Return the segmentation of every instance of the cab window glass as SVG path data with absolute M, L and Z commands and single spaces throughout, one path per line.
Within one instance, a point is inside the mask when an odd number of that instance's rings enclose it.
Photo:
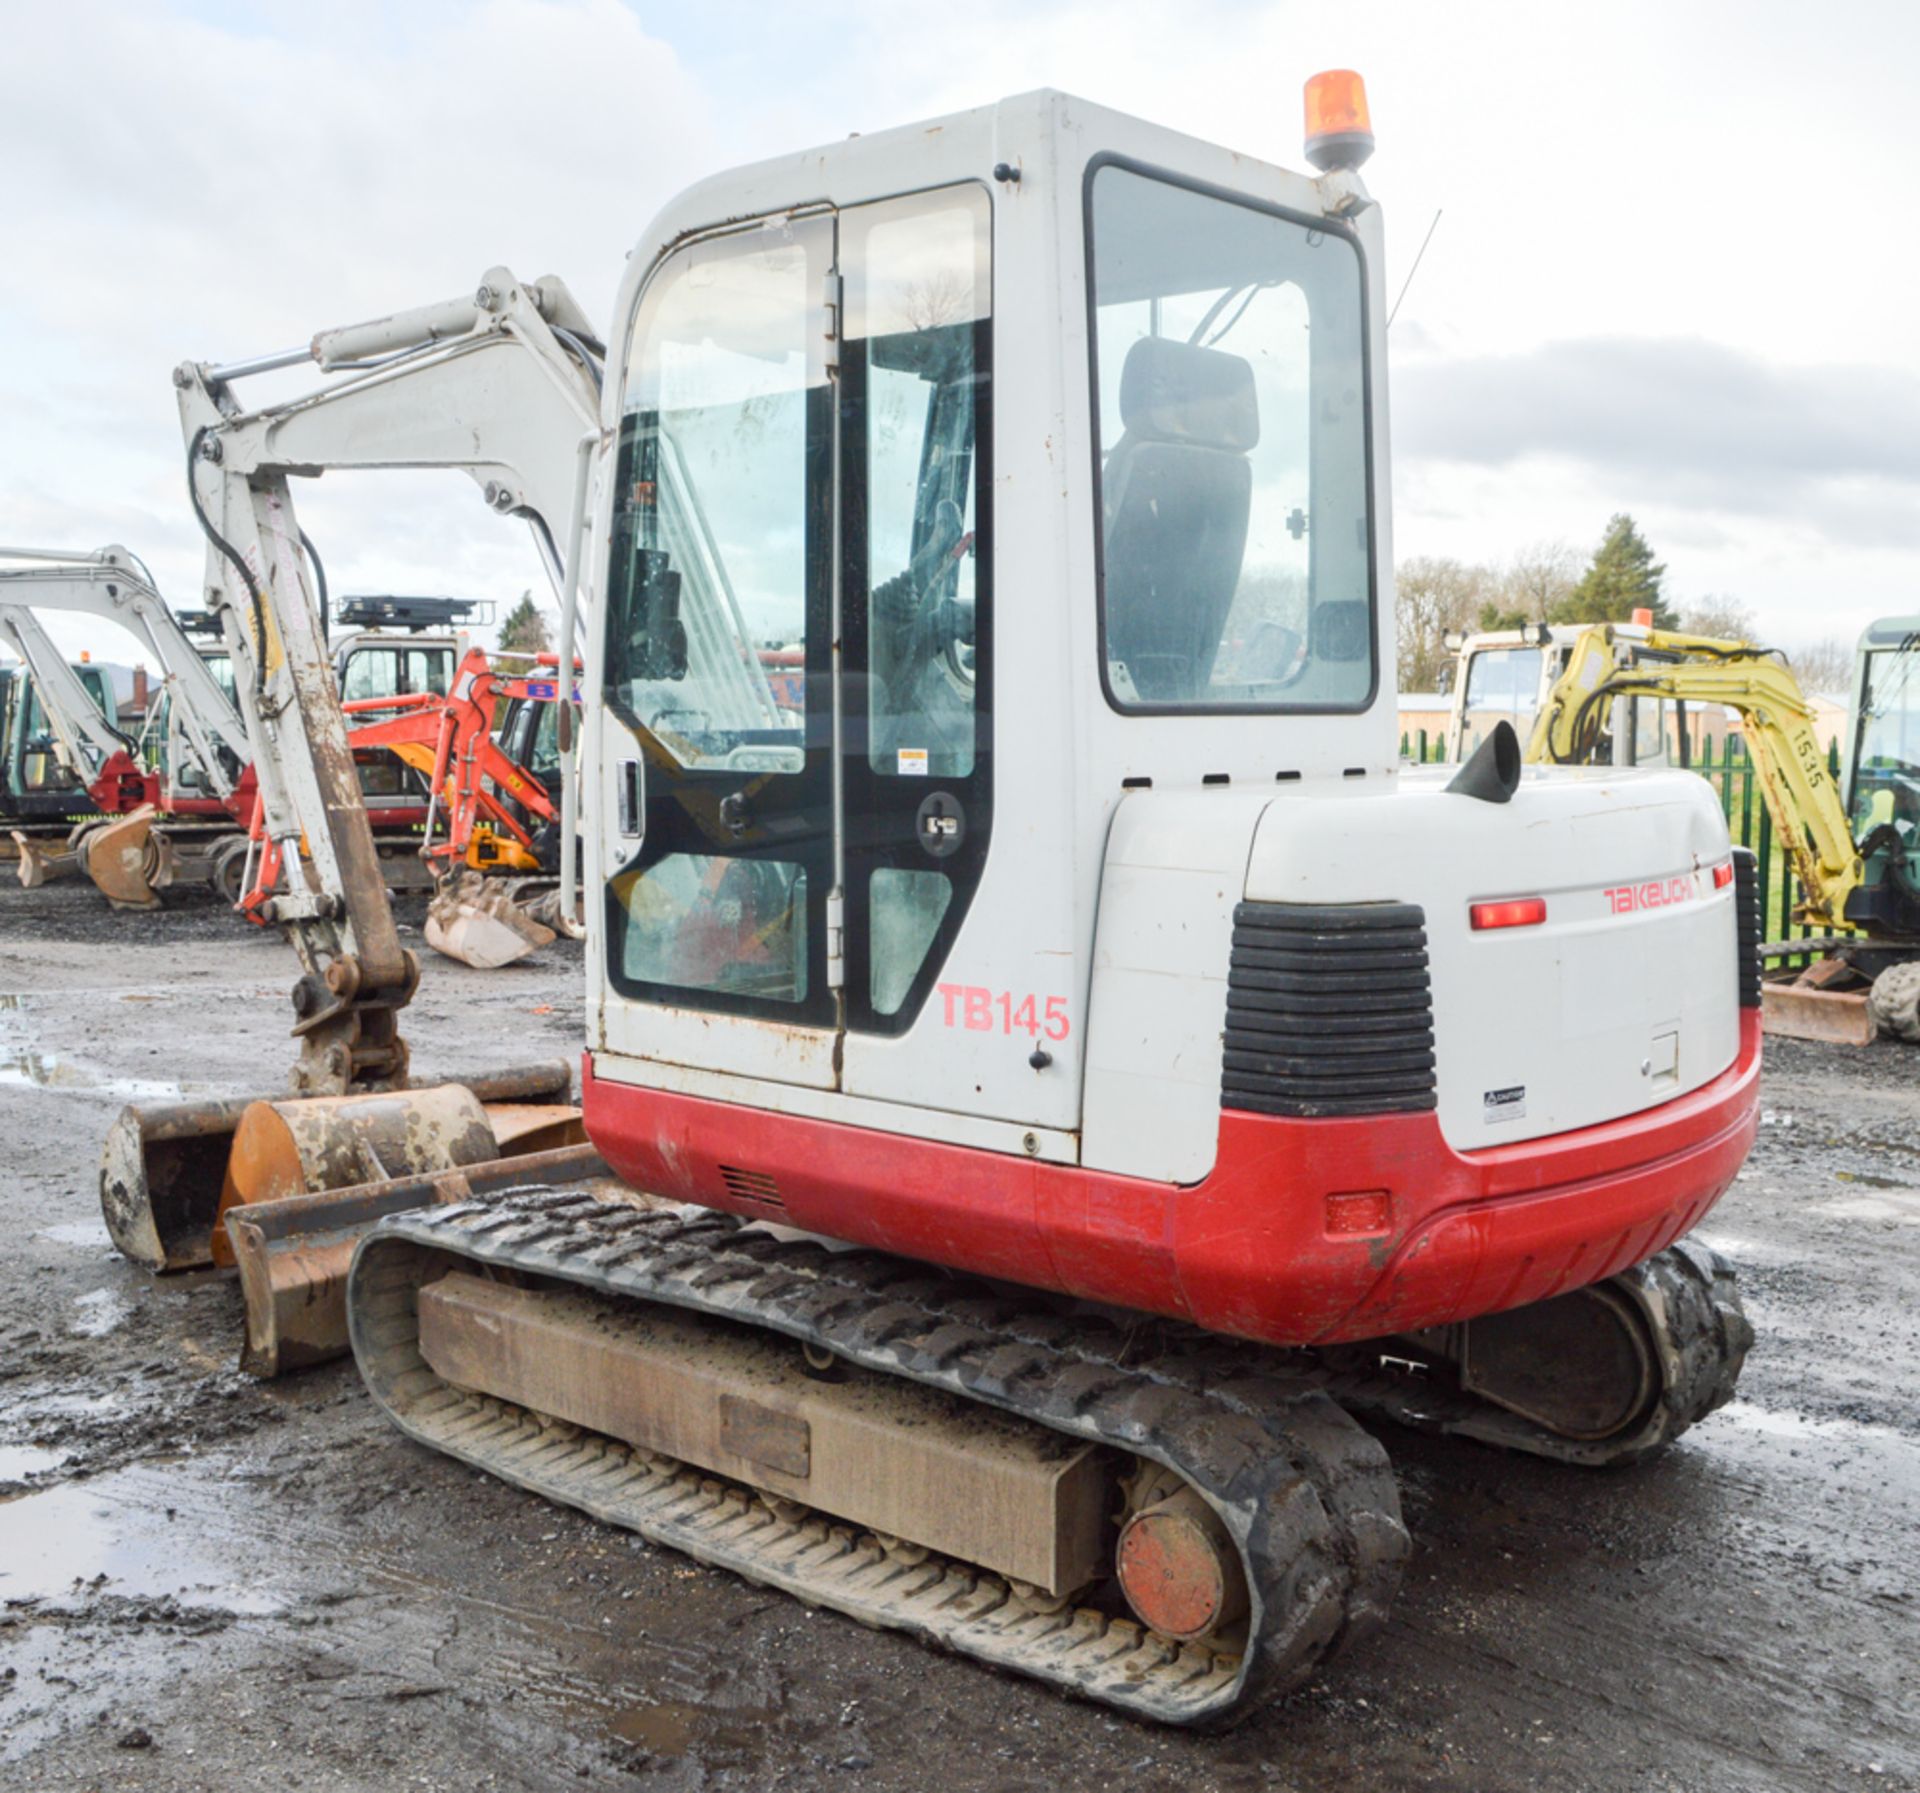
M 1375 679 L 1362 262 L 1347 234 L 1112 165 L 1096 169 L 1090 189 L 1104 673 L 1109 699 L 1120 709 L 1358 709 L 1371 700 Z

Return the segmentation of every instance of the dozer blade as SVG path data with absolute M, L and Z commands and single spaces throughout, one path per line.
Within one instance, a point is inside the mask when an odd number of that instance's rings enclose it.
M 1792 983 L 1766 983 L 1761 994 L 1764 1032 L 1780 1037 L 1846 1045 L 1869 1045 L 1875 1040 L 1877 1030 L 1868 1006 L 1868 991 L 1834 991 Z
M 482 1164 L 229 1208 L 223 1227 L 238 1269 L 246 1307 L 246 1329 L 240 1367 L 256 1377 L 266 1379 L 343 1356 L 350 1350 L 344 1291 L 356 1243 L 377 1219 L 408 1209 L 480 1199 L 532 1183 L 547 1185 L 588 1184 L 612 1173 L 589 1144 L 572 1144 Z
M 110 1128 L 103 1149 L 100 1181 L 102 1212 L 115 1245 L 124 1255 L 159 1272 L 202 1268 L 214 1262 L 213 1241 L 235 1136 L 244 1114 L 256 1102 L 281 1102 L 281 1091 L 240 1098 L 124 1108 Z M 531 1104 L 565 1103 L 571 1091 L 571 1073 L 565 1061 L 549 1061 L 461 1079 L 461 1085 L 482 1103 Z M 393 1163 L 375 1174 L 384 1175 L 407 1168 Z M 346 1177 L 350 1183 L 368 1180 L 362 1170 Z
M 175 852 L 164 835 L 153 833 L 157 810 L 151 805 L 143 805 L 128 814 L 90 830 L 79 849 L 88 875 L 113 907 L 121 909 L 154 909 L 160 905 L 159 891 L 172 883 L 177 862 Z
M 448 883 L 430 900 L 424 931 L 428 943 L 440 953 L 477 969 L 495 969 L 516 962 L 556 938 L 553 930 L 531 919 L 516 905 L 507 889 L 470 873 Z

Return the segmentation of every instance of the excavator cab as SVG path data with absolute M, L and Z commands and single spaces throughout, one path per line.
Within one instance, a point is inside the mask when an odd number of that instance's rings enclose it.
M 1847 913 L 1880 937 L 1900 942 L 1909 958 L 1913 941 L 1920 938 L 1920 617 L 1879 619 L 1863 633 L 1858 652 L 1853 730 L 1846 770 L 1847 808 L 1861 860 L 1861 888 L 1854 894 Z M 1899 1000 L 1903 1011 L 1912 1007 L 1904 996 Z
M 1876 829 L 1887 825 L 1909 846 L 1920 846 L 1920 618 L 1888 618 L 1875 623 L 1863 635 L 1859 651 L 1855 729 L 1849 757 L 1849 806 L 1856 838 L 1864 843 Z
M 1496 804 L 1399 776 L 1390 673 L 1381 216 L 1349 167 L 1311 179 L 1049 93 L 837 147 L 801 183 L 785 163 L 718 178 L 673 205 L 631 263 L 610 345 L 599 516 L 600 703 L 588 714 L 587 849 L 599 913 L 590 944 L 589 1128 L 636 1185 L 798 1224 L 971 1268 L 1197 1316 L 1199 1262 L 1149 1249 L 1130 1278 L 1092 1273 L 1108 1200 L 1197 1217 L 1192 1189 L 1228 1172 L 1235 1147 L 1222 1108 L 1307 1118 L 1437 1111 L 1447 1151 L 1475 1151 L 1619 1121 L 1731 1075 L 1742 1052 L 1726 827 L 1701 781 L 1643 772 L 1627 807 L 1598 776 L 1531 776 Z M 1212 1319 L 1281 1342 L 1359 1326 L 1381 1269 L 1353 1244 L 1347 1307 L 1298 1311 L 1310 1264 L 1249 1256 Z M 1415 951 L 1432 994 L 1403 1009 L 1369 985 Z M 1551 919 L 1497 932 L 1471 920 L 1476 902 L 1515 896 Z M 1387 1233 L 1411 1251 L 1432 1191 L 1409 1188 Z M 1487 1016 L 1492 988 L 1532 993 L 1511 1028 Z M 967 1168 L 926 1176 L 928 1142 L 956 1150 Z M 767 653 L 800 661 L 782 702 Z
M 0 802 L 11 819 L 22 821 L 64 821 L 95 813 L 84 768 L 73 764 L 56 737 L 52 721 L 30 675 L 17 670 L 0 687 L 0 742 L 4 747 L 4 766 L 0 768 Z M 100 717 L 113 719 L 117 709 L 107 668 L 90 662 L 73 662 L 72 671 Z

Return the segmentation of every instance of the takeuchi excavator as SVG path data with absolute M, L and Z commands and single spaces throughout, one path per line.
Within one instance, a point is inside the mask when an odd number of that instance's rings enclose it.
M 589 617 L 582 794 L 588 936 L 585 1128 L 619 1182 L 520 1187 L 387 1216 L 354 1252 L 347 1316 L 365 1383 L 405 1433 L 458 1459 L 771 1587 L 1158 1721 L 1222 1724 L 1301 1684 L 1384 1621 L 1410 1547 L 1387 1454 L 1356 1412 L 1586 1466 L 1645 1458 L 1729 1398 L 1751 1336 L 1727 1264 L 1685 1236 L 1733 1183 L 1759 1119 L 1758 917 L 1750 870 L 1699 778 L 1618 768 L 1523 771 L 1511 729 L 1458 768 L 1404 771 L 1395 752 L 1383 225 L 1356 171 L 1373 144 L 1357 76 L 1310 81 L 1307 176 L 1048 91 L 717 176 L 668 205 L 628 261 L 563 536 L 563 652 Z M 344 1008 L 376 1005 L 397 1040 L 407 974 L 371 931 L 313 975 L 338 1000 L 309 1068 L 346 1095 L 396 1068 L 355 1042 Z M 299 576 L 261 483 L 252 516 L 207 514 L 248 567 Z M 498 312 L 469 304 L 392 319 L 382 353 L 485 335 Z M 365 833 L 346 801 L 333 840 Z

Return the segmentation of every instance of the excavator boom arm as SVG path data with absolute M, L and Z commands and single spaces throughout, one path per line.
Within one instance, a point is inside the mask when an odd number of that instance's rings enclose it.
M 1806 916 L 1835 928 L 1847 927 L 1847 901 L 1863 881 L 1863 867 L 1840 790 L 1820 746 L 1814 716 L 1790 668 L 1773 653 L 1750 644 L 1659 630 L 1621 631 L 1604 623 L 1581 631 L 1534 724 L 1526 757 L 1537 762 L 1578 763 L 1586 759 L 1603 728 L 1613 698 L 1644 696 L 1726 706 L 1741 716 L 1746 744 L 1770 815 L 1806 893 Z

